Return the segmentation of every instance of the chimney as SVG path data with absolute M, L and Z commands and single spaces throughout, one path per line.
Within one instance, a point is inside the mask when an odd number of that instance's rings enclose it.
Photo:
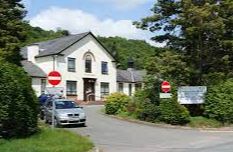
M 128 69 L 126 70 L 131 71 L 134 69 L 134 62 L 132 58 L 129 58 L 128 61 Z
M 34 44 L 27 46 L 27 60 L 33 62 L 31 63 L 35 63 L 35 56 L 39 55 L 39 45 L 37 44 Z

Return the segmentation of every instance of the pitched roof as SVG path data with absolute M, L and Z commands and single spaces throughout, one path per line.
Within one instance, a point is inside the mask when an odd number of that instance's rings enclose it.
M 38 44 L 41 51 L 37 57 L 40 57 L 45 56 L 58 54 L 60 53 L 72 45 L 88 35 L 91 32 L 88 32 L 79 34 L 73 35 L 71 35 L 55 39 L 43 42 L 36 43 L 34 44 Z
M 22 61 L 21 62 L 25 71 L 26 73 L 27 71 L 28 75 L 32 77 L 45 78 L 47 77 L 46 73 L 40 68 L 36 65 L 29 61 L 24 60 Z
M 132 83 L 141 82 L 143 81 L 143 77 L 146 75 L 146 71 L 144 70 L 136 70 L 132 69 L 124 70 L 119 70 L 118 68 L 117 73 L 117 82 L 130 82 Z
M 69 47 L 73 45 L 84 38 L 89 35 L 92 35 L 108 53 L 112 56 L 111 54 L 101 42 L 90 32 L 84 32 L 86 33 L 82 33 L 73 35 L 66 36 L 59 38 L 51 40 L 35 43 L 33 44 L 39 45 L 40 52 L 38 53 L 40 54 L 35 57 L 42 57 L 46 56 L 55 55 L 62 53 L 62 51 L 66 50 Z M 21 49 L 21 54 L 25 60 L 27 57 L 27 52 L 26 47 L 22 48 Z M 114 57 L 113 58 L 115 61 Z

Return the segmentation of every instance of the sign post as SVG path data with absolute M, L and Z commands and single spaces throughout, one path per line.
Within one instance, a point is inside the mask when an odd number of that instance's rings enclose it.
M 161 85 L 161 89 L 163 93 L 160 93 L 160 97 L 161 99 L 166 98 L 171 98 L 172 97 L 171 93 L 168 93 L 171 91 L 171 87 L 169 82 L 167 81 L 163 81 Z
M 48 80 L 49 84 L 53 85 L 53 87 L 54 87 L 60 83 L 61 81 L 61 74 L 59 72 L 55 71 L 51 71 L 48 75 Z M 52 128 L 56 127 L 55 126 L 55 122 L 54 124 L 55 120 L 54 121 L 55 113 L 55 103 L 53 99 L 52 108 Z

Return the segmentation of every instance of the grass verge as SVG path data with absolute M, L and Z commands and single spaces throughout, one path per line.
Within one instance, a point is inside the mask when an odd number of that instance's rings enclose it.
M 218 121 L 213 119 L 210 119 L 200 116 L 196 117 L 190 117 L 190 122 L 184 126 L 180 126 L 183 127 L 199 128 L 197 129 L 204 128 L 202 129 L 209 128 L 215 128 L 228 127 L 231 125 L 227 124 L 222 124 L 222 123 Z M 119 114 L 115 115 L 115 117 L 122 118 L 122 119 L 130 121 L 133 120 L 138 121 L 136 120 L 140 121 L 142 120 L 137 119 L 135 116 L 131 115 L 127 112 L 120 112 Z M 153 122 L 153 124 L 158 125 L 165 125 L 165 126 L 169 125 L 159 121 L 157 122 Z M 104 113 L 105 115 L 105 109 L 103 109 L 105 108 L 101 109 L 101 113 Z M 177 127 L 179 127 L 178 124 Z
M 218 121 L 216 120 L 210 119 L 200 116 L 196 117 L 192 117 L 191 116 L 190 121 L 187 125 L 190 127 L 197 128 L 217 128 L 224 127 L 224 125 Z
M 93 145 L 89 139 L 65 130 L 63 129 L 51 129 L 47 127 L 41 127 L 41 131 L 38 133 L 27 138 L 23 139 L 14 139 L 8 140 L 0 139 L 0 152 L 51 152 L 86 152 L 92 149 Z

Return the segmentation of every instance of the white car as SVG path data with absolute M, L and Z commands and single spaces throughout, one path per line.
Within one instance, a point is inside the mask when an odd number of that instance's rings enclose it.
M 82 107 L 78 106 L 74 101 L 67 99 L 49 99 L 45 102 L 44 107 L 44 118 L 46 123 L 52 123 L 52 104 L 55 103 L 54 122 L 55 126 L 61 126 L 75 124 L 81 124 L 79 125 L 85 126 L 86 122 L 86 115 Z

